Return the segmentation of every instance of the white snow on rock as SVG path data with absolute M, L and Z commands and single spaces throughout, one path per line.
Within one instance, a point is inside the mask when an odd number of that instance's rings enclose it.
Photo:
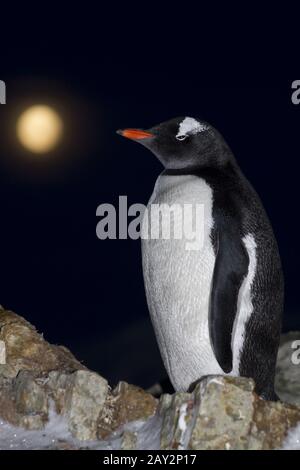
M 0 365 L 5 365 L 6 363 L 6 349 L 5 342 L 1 340 L 0 341 Z
M 183 403 L 185 404 L 181 405 L 179 413 L 179 419 L 178 424 L 179 428 L 184 434 L 187 428 L 186 420 L 187 408 L 187 403 Z
M 122 435 L 125 430 L 138 433 L 137 449 L 154 450 L 159 449 L 161 425 L 161 418 L 154 416 L 145 422 L 141 421 L 132 422 L 114 433 L 108 440 L 81 441 L 73 437 L 68 429 L 65 418 L 56 414 L 52 409 L 49 414 L 49 421 L 43 430 L 28 430 L 16 427 L 10 424 L 0 420 L 0 450 L 23 450 L 72 449 L 111 450 L 117 450 L 121 449 Z
M 156 414 L 145 422 L 141 421 L 137 421 L 124 426 L 124 429 L 128 430 L 132 432 L 137 432 L 138 439 L 137 442 L 137 450 L 156 450 L 160 449 L 160 437 L 162 422 L 162 418 Z
M 289 431 L 288 435 L 284 442 L 282 447 L 281 450 L 300 450 L 300 423 L 299 425 Z
M 3 421 L 0 421 L 0 450 L 34 450 L 57 449 L 68 449 L 89 448 L 93 449 L 102 448 L 110 448 L 108 443 L 102 447 L 100 441 L 96 442 L 82 442 L 72 437 L 72 436 L 68 429 L 66 420 L 61 416 L 57 415 L 54 411 L 50 411 L 49 416 L 49 421 L 43 430 L 28 430 L 16 427 Z

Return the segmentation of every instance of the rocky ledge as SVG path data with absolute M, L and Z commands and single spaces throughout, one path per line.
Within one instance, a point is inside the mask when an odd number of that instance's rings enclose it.
M 254 384 L 251 379 L 214 376 L 203 378 L 192 393 L 163 394 L 158 400 L 149 393 L 136 386 L 121 382 L 112 390 L 105 378 L 85 367 L 65 347 L 51 345 L 23 318 L 10 311 L 0 309 L 0 449 L 14 448 L 53 449 L 192 449 L 277 449 L 283 447 L 298 448 L 300 429 L 300 404 L 299 367 L 291 363 L 291 342 L 296 338 L 296 334 L 283 337 L 279 358 L 277 376 L 277 391 L 287 403 L 262 401 L 254 392 Z

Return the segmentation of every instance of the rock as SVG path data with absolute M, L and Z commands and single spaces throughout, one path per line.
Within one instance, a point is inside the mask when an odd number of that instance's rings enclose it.
M 251 379 L 216 376 L 210 376 L 202 379 L 192 394 L 176 394 L 161 401 L 163 410 L 163 423 L 161 433 L 161 449 L 219 450 L 267 450 L 279 448 L 287 437 L 288 430 L 300 423 L 300 409 L 295 407 L 279 403 L 267 402 L 259 398 L 254 392 L 254 383 Z
M 134 450 L 136 449 L 137 441 L 137 437 L 136 433 L 126 430 L 125 430 L 122 436 L 121 449 L 122 450 Z
M 108 391 L 108 385 L 106 380 L 96 373 L 89 371 L 64 347 L 50 345 L 25 319 L 9 311 L 0 310 L 0 345 L 4 344 L 5 356 L 5 364 L 0 365 L 0 416 L 11 424 L 29 429 L 42 429 L 48 419 L 49 402 L 53 401 L 56 412 L 66 415 L 69 429 L 76 438 L 83 440 L 96 438 L 98 416 L 105 402 Z
M 253 391 L 255 386 L 251 379 L 220 377 L 204 378 L 194 392 L 195 406 L 197 414 L 189 445 L 190 449 L 217 449 L 228 450 L 232 449 L 241 450 L 246 449 L 248 445 L 248 441 L 247 437 L 250 432 L 253 414 L 255 396 Z
M 119 382 L 119 383 L 109 396 L 104 407 L 98 423 L 98 437 L 101 439 L 105 438 L 114 431 L 124 424 L 134 421 L 141 420 L 145 421 L 155 413 L 158 402 L 154 397 L 140 388 L 126 383 L 127 382 Z
M 69 429 L 74 436 L 81 440 L 93 440 L 97 438 L 97 429 L 98 417 L 104 406 L 108 393 L 108 384 L 106 380 L 97 374 L 92 372 L 82 370 L 73 373 L 67 388 L 65 403 L 66 412 L 69 425 Z
M 19 413 L 28 414 L 38 414 L 48 415 L 48 398 L 45 391 L 42 386 L 37 383 L 34 376 L 28 371 L 24 370 L 19 373 L 15 381 L 15 393 L 16 407 Z
M 281 447 L 287 435 L 289 430 L 294 428 L 300 421 L 300 408 L 278 402 L 267 402 L 256 397 L 254 405 L 254 411 L 253 420 L 249 442 L 249 449 L 254 450 L 258 449 L 267 450 L 276 449 Z M 253 440 L 256 444 L 252 444 Z
M 289 334 L 282 335 L 277 361 L 275 386 L 278 396 L 285 402 L 300 406 L 300 364 L 293 364 L 292 358 L 294 353 L 295 359 L 300 359 L 300 332 L 287 333 Z M 298 341 L 298 346 L 294 343 Z M 297 349 L 296 351 L 295 345 Z
M 174 449 L 178 450 L 185 449 L 189 440 L 188 436 L 190 427 L 193 417 L 193 409 L 194 401 L 190 393 L 178 393 L 171 396 L 167 394 L 167 399 L 163 399 L 160 404 L 160 413 L 163 417 L 163 420 L 161 434 L 161 449 Z
M 59 414 L 66 414 L 67 410 L 66 405 L 66 393 L 69 388 L 69 381 L 73 382 L 71 379 L 70 374 L 66 374 L 65 372 L 57 371 L 52 371 L 48 373 L 48 378 L 45 385 L 48 391 L 49 398 L 53 401 L 55 407 L 55 411 Z
M 49 378 L 45 385 L 48 392 L 48 396 L 53 400 L 55 407 L 55 411 L 59 414 L 65 415 L 67 420 L 69 429 L 75 437 L 81 440 L 91 440 L 96 439 L 97 433 L 97 425 L 100 412 L 101 413 L 107 398 L 109 391 L 108 383 L 103 377 L 93 372 L 86 370 L 80 370 L 70 374 L 62 373 L 58 371 L 53 371 L 49 373 Z
M 21 426 L 30 429 L 42 429 L 47 421 L 48 417 L 48 398 L 45 391 L 37 382 L 33 374 L 27 371 L 20 371 L 16 379 L 8 379 L 0 376 L 0 409 L 1 417 L 15 426 Z
M 199 403 L 196 421 L 189 447 L 193 449 L 259 450 L 266 450 L 278 448 L 282 443 L 289 428 L 295 426 L 300 420 L 300 409 L 279 403 L 266 402 L 258 397 L 254 392 L 254 384 L 251 378 L 213 377 L 201 381 L 198 388 L 195 392 L 196 403 Z
M 45 388 L 38 384 L 31 372 L 25 370 L 19 372 L 14 384 L 14 399 L 16 408 L 16 412 L 20 415 L 19 424 L 20 425 L 28 429 L 42 429 L 48 419 L 48 399 Z
M 16 376 L 20 370 L 32 370 L 36 373 L 48 372 L 52 370 L 59 370 L 72 371 L 82 369 L 86 369 L 80 362 L 76 360 L 69 350 L 64 347 L 51 345 L 44 340 L 43 336 L 39 334 L 33 326 L 23 318 L 10 311 L 4 310 L 0 310 L 0 341 L 4 342 L 6 354 L 6 362 L 14 372 Z
M 6 363 L 6 349 L 5 342 L 1 340 L 0 343 L 0 365 L 5 365 Z
M 107 381 L 97 373 L 88 370 L 64 347 L 50 345 L 25 319 L 9 311 L 0 310 L 0 336 L 5 353 L 5 364 L 0 365 L 0 416 L 11 424 L 29 429 L 42 429 L 48 420 L 49 402 L 53 403 L 56 413 L 65 416 L 69 430 L 75 438 L 82 440 L 94 440 L 98 436 L 102 437 L 107 436 L 126 423 L 141 419 L 145 420 L 156 411 L 157 401 L 152 395 L 137 387 L 121 382 L 112 392 L 109 388 Z M 129 445 L 125 438 L 124 445 Z
M 50 345 L 24 318 L 0 308 L 0 419 L 0 449 L 12 448 L 71 449 L 135 449 L 206 450 L 214 449 L 227 450 L 262 450 L 277 449 L 285 445 L 296 449 L 299 441 L 300 419 L 300 407 L 290 404 L 299 402 L 299 365 L 292 363 L 292 343 L 299 338 L 298 334 L 284 335 L 278 357 L 276 384 L 278 395 L 288 403 L 264 401 L 255 394 L 253 381 L 247 378 L 223 376 L 211 376 L 202 378 L 192 393 L 163 394 L 158 401 L 153 395 L 135 386 L 122 381 L 112 390 L 104 378 L 84 366 L 64 347 Z
M 0 375 L 0 418 L 16 426 L 20 425 L 20 418 L 16 410 L 15 402 L 14 397 L 13 382 L 9 379 Z

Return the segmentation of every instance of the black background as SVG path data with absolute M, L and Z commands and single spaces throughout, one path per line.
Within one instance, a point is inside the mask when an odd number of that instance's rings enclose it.
M 178 115 L 187 115 L 204 118 L 220 130 L 235 154 L 241 167 L 260 195 L 272 222 L 281 252 L 286 282 L 285 331 L 300 328 L 298 308 L 298 176 L 300 108 L 291 103 L 291 80 L 229 73 L 230 67 L 221 67 L 213 73 L 203 59 L 209 41 L 198 33 L 203 18 L 198 25 L 197 34 L 193 35 L 193 22 L 184 16 L 174 24 L 170 15 L 147 10 L 132 12 L 125 8 L 114 11 L 98 9 L 87 18 L 81 18 L 81 11 L 64 9 L 64 19 L 60 21 L 60 10 L 49 13 L 47 3 L 44 11 L 7 33 L 1 57 L 0 78 L 7 84 L 7 104 L 0 107 L 0 186 L 1 208 L 0 269 L 0 303 L 29 319 L 50 342 L 66 345 L 89 366 L 96 369 L 114 383 L 121 378 L 147 387 L 165 375 L 158 352 L 146 305 L 141 268 L 140 242 L 128 240 L 98 240 L 95 233 L 97 205 L 105 202 L 117 205 L 119 195 L 127 195 L 129 204 L 147 202 L 162 166 L 147 150 L 116 135 L 114 130 L 125 127 L 148 127 Z M 61 113 L 67 129 L 61 146 L 47 157 L 32 158 L 18 143 L 15 136 L 15 119 L 27 105 L 43 102 L 52 105 Z

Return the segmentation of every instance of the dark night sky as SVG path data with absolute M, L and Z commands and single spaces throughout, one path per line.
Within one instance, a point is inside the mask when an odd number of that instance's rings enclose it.
M 174 51 L 174 43 L 166 36 L 165 41 L 157 44 L 139 41 L 142 25 L 120 29 L 118 22 L 113 21 L 113 31 L 106 17 L 89 35 L 87 23 L 76 34 L 67 28 L 63 36 L 54 34 L 49 24 L 25 40 L 17 36 L 8 41 L 1 59 L 0 78 L 7 84 L 7 104 L 0 107 L 0 194 L 1 198 L 0 289 L 0 304 L 25 316 L 52 342 L 66 344 L 81 359 L 114 382 L 122 378 L 147 387 L 164 375 L 148 315 L 143 286 L 139 241 L 121 240 L 99 241 L 95 235 L 97 206 L 104 202 L 116 204 L 120 195 L 127 195 L 129 204 L 137 202 L 147 203 L 161 166 L 147 150 L 116 135 L 114 130 L 124 127 L 147 127 L 177 115 L 188 115 L 204 118 L 220 130 L 233 150 L 242 168 L 260 195 L 272 222 L 278 241 L 283 262 L 286 282 L 286 301 L 284 329 L 299 329 L 297 255 L 298 232 L 294 228 L 294 222 L 299 212 L 296 191 L 299 178 L 294 166 L 300 151 L 299 133 L 300 109 L 291 103 L 290 80 L 283 81 L 230 79 L 224 72 L 210 79 L 202 73 L 202 64 L 196 60 L 190 62 L 184 51 Z M 62 145 L 46 159 L 34 160 L 15 142 L 15 118 L 24 105 L 43 101 L 54 106 L 61 112 L 66 124 L 66 134 Z M 189 32 L 186 24 L 180 34 Z

